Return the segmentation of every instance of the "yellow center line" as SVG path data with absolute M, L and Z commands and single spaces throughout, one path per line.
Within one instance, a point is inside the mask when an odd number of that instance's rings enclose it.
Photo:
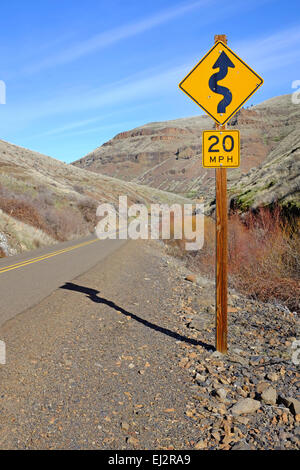
M 45 260 L 47 259 L 64 253 L 69 252 L 78 248 L 83 247 L 101 240 L 98 238 L 92 240 L 84 242 L 81 243 L 76 245 L 52 252 L 27 260 L 22 261 L 15 264 L 0 268 L 0 274 L 9 271 L 17 269 L 34 263 Z M 117 230 L 117 234 L 123 233 L 122 232 L 125 227 L 122 227 Z M 127 226 L 126 229 L 127 231 Z M 113 233 L 115 232 L 110 232 Z
M 68 252 L 73 250 L 96 242 L 101 240 L 97 238 L 89 241 L 78 244 L 74 246 L 52 252 L 38 257 L 27 260 L 8 266 L 4 267 L 0 269 L 0 274 L 8 271 L 20 268 L 24 266 L 38 262 L 58 255 L 64 253 Z

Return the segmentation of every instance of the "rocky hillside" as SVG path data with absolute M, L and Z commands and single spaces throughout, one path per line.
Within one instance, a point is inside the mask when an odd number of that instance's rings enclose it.
M 293 131 L 279 143 L 277 147 L 273 150 L 265 161 L 260 165 L 241 178 L 237 185 L 231 188 L 232 196 L 232 201 L 239 207 L 246 210 L 250 208 L 255 209 L 262 206 L 268 206 L 276 203 L 294 213 L 300 213 L 300 138 L 299 129 Z
M 214 127 L 211 119 L 205 116 L 195 117 L 147 124 L 128 132 L 121 133 L 85 157 L 75 162 L 74 166 L 117 177 L 126 181 L 133 181 L 191 197 L 203 197 L 208 201 L 213 198 L 214 190 L 214 170 L 209 170 L 202 168 L 201 160 L 202 138 L 202 131 Z M 230 121 L 229 128 L 238 128 L 241 132 L 241 168 L 228 171 L 229 187 L 234 187 L 244 176 L 258 167 L 265 161 L 270 162 L 275 151 L 283 154 L 289 149 L 289 142 L 288 135 L 300 129 L 300 107 L 292 104 L 291 95 L 284 95 L 266 101 L 259 105 L 247 109 L 243 109 Z
M 152 202 L 170 203 L 178 201 L 184 202 L 185 200 L 173 194 L 137 184 L 122 181 L 83 170 L 46 156 L 5 142 L 0 140 L 0 257 L 60 241 L 83 236 L 94 230 L 96 219 L 96 208 L 99 203 L 106 202 L 117 204 L 119 195 L 127 195 L 129 203 L 141 202 L 147 205 Z

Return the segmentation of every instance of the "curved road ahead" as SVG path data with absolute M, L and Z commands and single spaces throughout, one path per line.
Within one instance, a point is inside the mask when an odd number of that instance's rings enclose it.
M 121 240 L 107 240 L 101 241 L 94 236 L 90 236 L 85 238 L 57 244 L 50 247 L 46 247 L 11 257 L 0 259 L 0 325 L 30 307 L 35 305 L 57 288 L 66 282 L 71 280 L 82 274 L 88 270 L 111 253 L 123 245 L 127 241 Z

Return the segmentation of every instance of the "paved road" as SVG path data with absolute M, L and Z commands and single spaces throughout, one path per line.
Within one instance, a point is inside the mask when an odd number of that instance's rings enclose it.
M 185 327 L 176 311 L 184 283 L 176 265 L 167 265 L 163 246 L 147 241 L 132 241 L 118 249 L 85 273 L 62 285 L 39 303 L 11 320 L 0 328 L 0 337 L 6 344 L 6 364 L 0 367 L 0 449 L 159 449 L 164 448 L 191 449 L 202 436 L 198 423 L 185 414 L 193 396 L 190 372 L 178 366 L 181 359 L 196 352 L 201 345 L 195 338 L 196 334 Z
M 71 280 L 88 270 L 111 253 L 123 245 L 125 242 L 121 240 L 109 240 L 101 241 L 93 236 L 91 236 L 78 240 L 56 244 L 56 245 L 25 253 L 13 257 L 5 258 L 0 260 L 0 325 L 30 307 L 37 304 L 44 298 L 57 288 L 66 282 Z

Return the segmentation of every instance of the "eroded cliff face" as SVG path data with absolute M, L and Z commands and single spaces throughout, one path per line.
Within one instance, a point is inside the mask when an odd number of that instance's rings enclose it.
M 150 123 L 127 132 L 122 132 L 106 143 L 78 161 L 74 162 L 75 166 L 129 181 L 134 181 L 142 184 L 187 196 L 191 198 L 203 198 L 213 208 L 215 170 L 204 169 L 201 162 L 202 142 L 202 130 L 214 128 L 213 122 L 207 115 L 170 121 Z M 260 168 L 266 162 L 273 167 L 274 154 L 286 160 L 291 144 L 292 136 L 300 132 L 300 107 L 292 103 L 291 95 L 284 95 L 266 101 L 256 106 L 240 110 L 229 123 L 228 128 L 241 130 L 241 168 L 228 171 L 228 185 L 236 195 L 236 191 L 243 191 L 240 195 L 243 199 L 244 190 L 248 191 L 247 184 L 252 182 Z M 278 184 L 269 192 L 264 189 L 263 197 L 256 195 L 253 201 L 254 205 L 266 202 L 275 198 L 283 202 L 289 197 L 283 195 L 291 191 L 295 193 L 293 173 L 299 169 L 292 162 L 285 173 L 280 173 Z M 289 189 L 289 183 L 281 184 L 281 177 L 293 184 Z M 262 188 L 268 183 L 264 180 L 270 177 L 264 175 Z M 271 173 L 278 174 L 278 169 L 273 168 Z M 279 168 L 281 164 L 277 162 L 275 166 Z M 293 151 L 293 159 L 297 156 Z M 239 185 L 242 180 L 244 186 Z M 248 204 L 239 204 L 244 207 Z M 294 199 L 290 194 L 289 199 Z M 290 172 L 288 178 L 286 172 Z

